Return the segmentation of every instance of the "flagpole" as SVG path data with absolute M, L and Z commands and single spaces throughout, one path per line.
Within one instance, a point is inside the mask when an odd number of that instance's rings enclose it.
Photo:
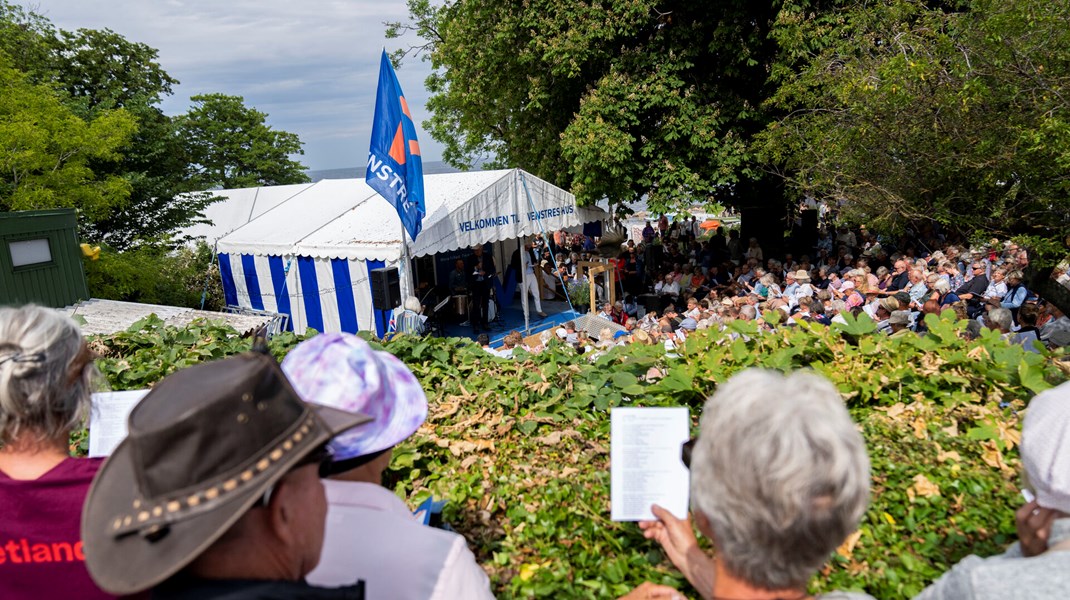
M 402 306 L 407 298 L 412 295 L 411 291 L 413 282 L 409 282 L 408 273 L 411 267 L 408 263 L 407 234 L 403 221 L 399 218 L 401 233 L 401 243 L 399 265 L 399 271 L 400 291 Z

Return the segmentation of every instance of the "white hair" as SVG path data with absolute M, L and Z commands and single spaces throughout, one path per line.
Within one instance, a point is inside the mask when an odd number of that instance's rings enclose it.
M 727 380 L 705 404 L 691 465 L 692 506 L 709 520 L 714 542 L 728 570 L 748 583 L 765 589 L 784 589 L 804 586 L 829 556 L 857 526 L 865 510 L 869 493 L 869 464 L 864 442 L 834 386 L 822 377 L 801 371 L 786 376 L 774 371 L 748 369 Z
M 0 308 L 0 444 L 10 444 L 16 441 L 37 445 L 67 434 L 84 420 L 90 411 L 92 384 L 97 374 L 77 323 L 55 310 L 32 305 L 19 308 Z M 32 435 L 37 439 L 23 438 L 25 433 Z
M 987 313 L 986 320 L 1004 331 L 1009 331 L 1012 325 L 1012 314 L 1010 310 L 1005 308 L 999 307 L 1001 308 L 994 308 Z
M 410 311 L 418 313 L 422 310 L 422 307 L 419 299 L 415 296 L 408 296 L 404 302 L 404 309 Z

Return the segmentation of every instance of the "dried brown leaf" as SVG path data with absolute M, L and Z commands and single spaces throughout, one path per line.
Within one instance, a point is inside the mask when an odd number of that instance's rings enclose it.
M 838 554 L 846 559 L 851 559 L 852 557 L 853 551 L 860 539 L 862 534 L 861 528 L 848 536 L 836 551 Z

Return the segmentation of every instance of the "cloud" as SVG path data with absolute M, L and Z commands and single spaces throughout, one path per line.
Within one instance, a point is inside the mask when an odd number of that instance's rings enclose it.
M 42 0 L 33 8 L 64 30 L 109 28 L 131 40 L 159 49 L 159 60 L 164 69 L 181 82 L 162 106 L 167 114 L 185 113 L 191 96 L 206 92 L 243 96 L 246 104 L 269 114 L 268 122 L 274 128 L 299 134 L 306 147 L 301 161 L 314 170 L 363 165 L 370 134 L 381 49 L 393 50 L 416 40 L 386 40 L 384 22 L 408 19 L 404 0 L 225 0 Z M 428 94 L 422 86 L 431 66 L 412 58 L 397 72 L 418 126 L 429 117 L 425 105 Z M 439 160 L 442 147 L 420 128 L 418 133 L 425 160 Z

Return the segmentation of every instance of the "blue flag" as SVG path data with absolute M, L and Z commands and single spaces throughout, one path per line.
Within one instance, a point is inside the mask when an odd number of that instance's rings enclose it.
M 382 56 L 366 178 L 367 184 L 395 206 L 404 227 L 414 241 L 422 228 L 422 219 L 426 213 L 424 197 L 422 162 L 415 126 L 410 111 L 391 63 L 384 49 Z

